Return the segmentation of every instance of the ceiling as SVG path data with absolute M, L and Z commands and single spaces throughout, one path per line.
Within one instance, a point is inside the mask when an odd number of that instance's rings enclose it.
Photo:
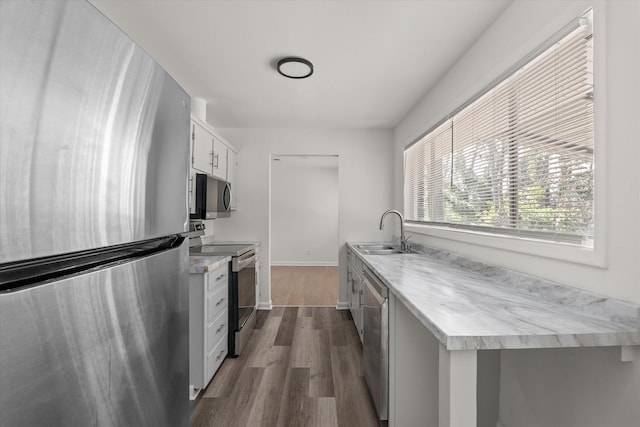
M 167 70 L 191 96 L 207 101 L 207 120 L 215 127 L 266 128 L 393 128 L 502 12 L 512 0 L 319 0 L 244 1 L 236 0 L 89 0 L 126 32 Z M 310 78 L 302 80 L 287 79 L 275 72 L 274 63 L 283 56 L 300 56 L 312 61 L 315 71 Z

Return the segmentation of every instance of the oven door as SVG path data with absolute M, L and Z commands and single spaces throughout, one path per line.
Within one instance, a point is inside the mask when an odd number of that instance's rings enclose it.
M 256 296 L 255 292 L 256 284 L 256 264 L 257 258 L 254 250 L 237 258 L 237 273 L 237 287 L 238 319 L 236 325 L 237 330 L 242 329 L 254 310 L 256 305 Z

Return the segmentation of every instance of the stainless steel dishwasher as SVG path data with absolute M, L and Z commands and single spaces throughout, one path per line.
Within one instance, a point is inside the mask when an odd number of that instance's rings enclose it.
M 388 327 L 389 323 L 388 308 L 388 289 L 365 265 L 364 274 L 363 334 L 364 338 L 363 351 L 363 363 L 365 379 L 376 409 L 381 425 L 386 425 L 388 417 L 389 371 L 389 348 Z

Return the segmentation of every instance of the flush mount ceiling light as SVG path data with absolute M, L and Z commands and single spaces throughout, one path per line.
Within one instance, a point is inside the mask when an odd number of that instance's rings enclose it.
M 297 57 L 286 57 L 281 59 L 277 63 L 277 71 L 283 76 L 294 79 L 303 79 L 313 75 L 313 64 L 309 61 L 303 58 Z

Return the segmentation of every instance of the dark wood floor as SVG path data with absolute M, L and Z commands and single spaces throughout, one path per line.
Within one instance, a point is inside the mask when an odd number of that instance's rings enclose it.
M 257 326 L 240 357 L 233 359 L 226 359 L 201 397 L 191 418 L 193 427 L 218 426 L 276 426 L 280 427 L 309 426 L 327 427 L 334 426 L 377 426 L 375 412 L 365 384 L 360 365 L 362 348 L 348 310 L 320 307 L 276 307 L 272 311 L 258 311 Z

